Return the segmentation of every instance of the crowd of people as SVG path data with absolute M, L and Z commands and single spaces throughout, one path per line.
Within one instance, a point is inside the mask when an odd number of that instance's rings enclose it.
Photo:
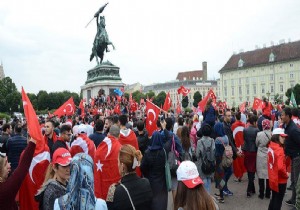
M 137 209 L 211 210 L 218 209 L 220 205 L 226 205 L 226 196 L 234 196 L 227 181 L 233 176 L 234 181 L 241 182 L 246 172 L 248 184 L 244 195 L 250 199 L 257 193 L 255 186 L 256 175 L 259 187 L 257 196 L 261 199 L 270 199 L 268 210 L 281 209 L 286 190 L 292 190 L 292 197 L 284 202 L 296 209 L 300 209 L 300 183 L 299 179 L 300 167 L 300 123 L 298 109 L 286 107 L 275 111 L 267 100 L 261 110 L 229 110 L 217 111 L 209 99 L 203 112 L 174 114 L 172 110 L 168 112 L 161 112 L 161 117 L 156 121 L 157 129 L 150 135 L 146 128 L 147 114 L 143 114 L 145 109 L 144 104 L 137 107 L 137 111 L 130 111 L 127 101 L 121 100 L 121 110 L 114 112 L 115 101 L 109 102 L 101 94 L 96 102 L 88 103 L 84 110 L 79 110 L 72 116 L 40 118 L 40 124 L 44 139 L 50 151 L 50 164 L 41 176 L 45 177 L 43 183 L 32 197 L 36 203 L 36 209 Z M 23 181 L 28 174 L 34 155 L 37 139 L 32 139 L 29 135 L 25 120 L 14 119 L 13 123 L 2 123 L 0 141 L 0 209 L 22 209 L 19 191 Z M 212 194 L 212 187 L 217 188 L 217 193 Z M 291 185 L 287 187 L 288 177 L 291 181 Z

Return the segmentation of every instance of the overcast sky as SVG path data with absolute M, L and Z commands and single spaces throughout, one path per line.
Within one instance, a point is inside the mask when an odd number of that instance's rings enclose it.
M 124 83 L 129 84 L 139 82 L 145 85 L 160 82 L 174 80 L 178 72 L 202 69 L 202 61 L 208 61 L 208 79 L 214 79 L 220 78 L 218 72 L 225 64 L 234 52 L 254 50 L 256 45 L 262 47 L 264 43 L 269 47 L 272 40 L 276 44 L 282 39 L 294 41 L 300 40 L 300 0 L 294 0 L 229 0 L 225 1 L 217 0 L 188 0 L 184 1 L 174 0 L 111 0 L 103 13 L 106 19 L 106 28 L 110 39 L 117 49 L 106 54 L 104 59 L 120 67 L 120 74 Z M 98 0 L 1 0 L 0 5 L 0 59 L 3 63 L 5 75 L 11 77 L 19 89 L 22 85 L 27 92 L 32 92 L 36 93 L 40 90 L 53 91 L 60 91 L 67 90 L 79 92 L 87 77 L 87 71 L 96 65 L 96 61 L 89 62 L 89 58 L 96 30 L 95 20 L 85 29 L 86 25 L 100 7 L 108 1 Z

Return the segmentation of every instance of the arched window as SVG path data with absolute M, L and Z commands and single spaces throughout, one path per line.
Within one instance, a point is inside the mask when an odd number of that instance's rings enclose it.
M 243 67 L 244 61 L 240 58 L 238 62 L 238 67 Z
M 269 62 L 274 62 L 275 60 L 275 56 L 272 51 L 269 56 Z

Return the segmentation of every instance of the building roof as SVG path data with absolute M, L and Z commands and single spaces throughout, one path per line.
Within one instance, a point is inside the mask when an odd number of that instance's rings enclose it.
M 234 70 L 244 68 L 252 67 L 254 66 L 267 64 L 271 63 L 282 62 L 291 60 L 300 59 L 300 41 L 296 41 L 296 42 L 285 43 L 269 47 L 246 52 L 242 52 L 238 54 L 234 55 L 233 54 L 224 66 L 218 73 L 222 73 L 229 70 Z M 271 52 L 272 53 L 273 53 L 275 57 L 274 62 L 270 62 L 269 60 Z M 243 64 L 242 67 L 237 67 L 241 59 Z
M 193 77 L 196 78 L 198 77 L 200 80 L 201 76 L 203 79 L 203 71 L 201 70 L 195 70 L 193 71 L 179 72 L 176 78 L 176 79 L 181 81 L 185 79 L 184 78 L 185 76 L 186 80 L 193 80 Z

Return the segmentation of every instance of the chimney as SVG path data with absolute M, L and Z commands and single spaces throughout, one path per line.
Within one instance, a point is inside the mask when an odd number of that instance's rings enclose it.
M 203 62 L 202 63 L 202 67 L 203 77 L 203 81 L 207 81 L 207 62 L 205 61 Z

